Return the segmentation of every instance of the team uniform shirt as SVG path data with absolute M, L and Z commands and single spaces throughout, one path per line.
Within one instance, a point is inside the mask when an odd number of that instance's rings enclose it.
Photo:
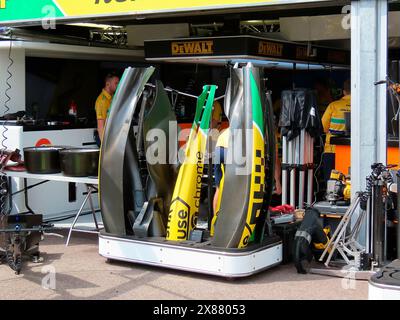
M 326 110 L 323 116 L 322 121 L 324 132 L 327 133 L 326 138 L 325 149 L 325 153 L 335 153 L 335 146 L 330 144 L 331 137 L 334 135 L 342 135 L 345 131 L 345 112 L 350 112 L 351 108 L 351 97 L 352 96 L 348 95 L 337 101 L 331 103 Z
M 222 121 L 222 108 L 221 104 L 217 101 L 214 101 L 213 106 L 212 118 L 213 120 Z
M 210 143 L 207 143 L 207 153 L 213 153 L 216 147 L 216 144 L 218 140 L 220 133 L 217 128 L 218 127 L 212 127 L 209 133 L 210 139 Z M 221 123 L 222 119 L 222 109 L 221 104 L 217 101 L 215 101 L 213 105 L 212 118 L 213 122 L 215 121 L 219 124 Z
M 111 103 L 112 99 L 112 97 L 108 92 L 103 89 L 101 93 L 97 99 L 95 104 L 96 116 L 98 120 L 106 120 Z

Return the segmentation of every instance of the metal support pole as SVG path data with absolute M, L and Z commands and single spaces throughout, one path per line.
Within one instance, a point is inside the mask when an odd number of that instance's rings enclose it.
M 385 223 L 382 197 L 383 185 L 382 181 L 377 181 L 379 182 L 374 183 L 372 194 L 373 200 L 373 226 L 372 224 L 374 241 L 373 242 L 373 255 L 374 261 L 378 263 L 378 266 L 382 266 L 384 259 L 384 243 Z
M 287 190 L 288 184 L 288 169 L 286 168 L 282 168 L 282 204 L 287 204 L 288 198 L 288 188 Z M 282 140 L 282 161 L 284 165 L 288 164 L 288 148 L 287 137 L 283 135 Z
M 87 195 L 86 195 L 82 204 L 75 217 L 69 230 L 68 237 L 67 236 L 66 246 L 68 246 L 70 241 L 71 235 L 73 231 L 78 232 L 97 234 L 98 234 L 100 229 L 99 226 L 96 216 L 96 211 L 94 208 L 91 196 L 93 192 L 95 192 L 99 190 L 93 185 L 86 184 L 87 191 Z M 75 228 L 74 228 L 80 216 L 87 201 L 89 201 L 96 228 L 95 231 L 90 230 L 86 230 Z
M 94 221 L 96 228 L 96 230 L 99 230 L 99 227 L 96 215 L 96 209 L 95 211 L 91 195 L 94 192 L 92 191 L 97 191 L 97 188 L 92 185 L 86 185 L 88 194 L 90 194 L 89 198 L 88 198 L 90 206 Z
M 314 163 L 313 157 L 314 159 L 314 138 L 307 134 L 308 140 L 309 141 L 308 146 L 309 150 L 308 151 L 308 160 L 307 162 L 309 166 L 308 169 L 308 181 L 307 185 L 308 187 L 307 198 L 307 202 L 310 206 L 313 202 L 313 191 L 314 175 L 314 171 L 313 167 Z
M 388 73 L 388 19 L 388 1 L 377 0 L 377 28 L 376 32 L 377 38 L 377 80 L 384 80 Z M 377 131 L 377 162 L 387 165 L 387 89 L 383 86 L 376 86 L 377 94 L 377 122 L 378 126 Z
M 373 199 L 372 194 L 370 194 L 367 203 L 366 214 L 367 218 L 366 225 L 367 235 L 366 240 L 366 244 L 365 246 L 367 255 L 368 254 L 372 254 L 373 248 L 372 250 L 373 236 L 372 228 L 373 222 L 372 212 L 373 204 Z
M 299 163 L 300 167 L 299 172 L 299 188 L 298 190 L 299 194 L 299 198 L 298 207 L 303 210 L 304 204 L 305 182 L 305 175 L 306 171 L 304 166 L 306 162 L 306 145 L 307 147 L 305 129 L 302 129 L 299 138 Z
M 387 133 L 386 122 L 386 91 L 384 86 L 376 87 L 374 83 L 385 78 L 387 71 L 387 22 L 388 6 L 387 1 L 375 0 L 352 1 L 351 16 L 351 53 L 352 57 L 351 80 L 351 92 L 352 96 L 351 105 L 351 159 L 352 193 L 365 189 L 365 177 L 369 175 L 371 163 L 379 162 L 386 164 L 386 137 Z M 360 234 L 359 243 L 365 244 L 367 235 L 366 235 L 365 224 Z M 360 211 L 354 215 L 354 223 Z
M 86 196 L 74 219 L 70 228 L 67 239 L 66 244 L 67 247 L 69 244 L 70 239 L 72 232 L 74 229 L 74 227 L 77 222 L 84 207 L 86 203 L 90 197 L 91 195 L 91 190 Z
M 294 207 L 296 207 L 296 158 L 297 142 L 297 138 L 294 139 L 289 142 L 290 154 L 291 154 L 290 161 L 291 166 L 290 177 L 290 205 Z

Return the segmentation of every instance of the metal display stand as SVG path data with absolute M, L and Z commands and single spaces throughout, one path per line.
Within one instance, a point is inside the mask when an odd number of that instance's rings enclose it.
M 135 228 L 137 220 L 143 221 L 142 216 L 138 216 L 133 224 L 132 233 L 125 220 L 127 213 L 123 203 L 131 190 L 125 189 L 123 171 L 119 169 L 124 165 L 126 151 L 130 145 L 136 145 L 129 140 L 128 133 L 145 86 L 152 86 L 147 83 L 155 68 L 127 68 L 113 101 L 113 108 L 107 121 L 114 125 L 106 127 L 102 148 L 100 163 L 101 214 L 106 228 L 99 233 L 99 254 L 109 259 L 118 260 L 225 277 L 245 277 L 282 263 L 283 246 L 280 238 L 272 235 L 259 240 L 247 243 L 244 247 L 228 244 L 220 245 L 213 243 L 215 236 L 210 237 L 207 231 L 196 224 L 191 235 L 187 234 L 178 241 L 167 240 L 168 226 L 155 219 L 155 214 L 167 213 L 162 206 L 147 206 L 155 198 L 150 195 L 142 208 L 148 218 L 147 223 L 140 223 L 143 228 Z M 248 111 L 246 119 L 254 121 L 251 116 L 251 108 L 239 106 L 243 99 L 233 99 L 243 96 L 244 86 L 238 75 L 252 72 L 250 65 L 247 70 L 238 70 L 232 73 L 233 81 L 227 85 L 233 90 L 227 90 L 227 100 L 231 101 L 228 107 Z M 155 114 L 165 107 L 165 103 L 161 100 L 164 89 L 159 81 L 158 86 L 159 92 L 149 109 L 153 111 L 152 118 L 147 119 L 149 126 L 167 131 L 165 123 Z M 150 176 L 159 186 L 165 182 L 151 174 L 151 169 L 161 169 L 148 166 Z M 238 210 L 240 214 L 245 213 L 242 208 L 235 208 L 231 210 L 226 210 L 227 216 L 232 222 L 233 210 Z M 248 122 L 236 120 L 238 128 L 247 128 Z M 244 189 L 252 182 L 251 176 L 244 176 L 243 181 L 250 182 L 242 185 Z M 240 199 L 245 198 L 250 202 L 253 195 L 242 192 Z M 208 174 L 208 184 L 212 183 L 212 167 L 210 166 Z M 185 207 L 181 212 L 188 212 L 194 208 L 182 202 Z M 220 221 L 225 216 L 220 214 L 218 223 L 226 229 L 226 224 Z M 230 184 L 236 188 L 235 192 L 239 193 L 241 185 Z M 228 235 L 239 235 L 238 229 Z M 234 201 L 239 197 L 233 192 Z M 210 206 L 207 211 L 210 219 Z M 243 232 L 248 230 L 244 224 Z M 212 199 L 209 192 L 210 204 Z M 262 184 L 261 180 L 255 184 Z M 175 186 L 168 186 L 169 190 Z M 150 227 L 154 223 L 155 229 Z M 239 201 L 241 206 L 244 201 Z M 246 79 L 252 79 L 249 75 Z M 247 89 L 250 89 L 250 81 Z
M 289 142 L 287 136 L 283 136 L 282 152 L 283 156 L 282 161 L 282 204 L 289 204 L 294 207 L 304 208 L 305 201 L 305 197 L 309 205 L 313 202 L 313 190 L 314 170 L 313 159 L 314 139 L 309 135 L 305 129 L 302 129 L 300 135 Z M 297 171 L 299 179 L 297 181 Z M 307 182 L 307 190 L 306 187 L 306 180 Z M 288 191 L 288 184 L 289 186 L 289 194 Z
M 316 110 L 316 102 L 315 93 L 308 89 L 295 89 L 282 91 L 282 107 L 279 124 L 281 129 L 282 141 L 282 205 L 289 204 L 293 207 L 303 209 L 306 203 L 310 206 L 313 202 L 314 164 L 314 137 L 318 136 L 321 132 L 321 128 L 319 116 Z
M 393 182 L 389 170 L 390 166 L 385 166 L 379 163 L 371 165 L 372 171 L 371 175 L 367 177 L 367 192 L 357 192 L 349 207 L 320 258 L 321 263 L 327 255 L 325 266 L 330 268 L 331 260 L 334 255 L 337 251 L 347 266 L 355 268 L 358 272 L 369 271 L 382 267 L 386 262 L 386 251 L 387 235 L 386 230 L 387 222 L 386 211 L 384 207 L 387 195 L 385 190 L 390 190 L 390 186 Z M 365 221 L 367 232 L 366 245 L 361 245 L 358 241 L 362 225 Z M 360 205 L 360 213 L 357 217 L 357 210 Z
M 325 266 L 329 267 L 333 255 L 337 250 L 348 266 L 353 266 L 360 270 L 363 269 L 361 258 L 362 253 L 366 252 L 365 247 L 359 244 L 357 240 L 362 223 L 365 218 L 366 211 L 364 211 L 359 215 L 355 224 L 351 231 L 347 233 L 348 228 L 351 223 L 354 214 L 360 202 L 362 195 L 361 193 L 357 193 L 350 206 L 343 217 L 329 242 L 327 247 L 320 258 L 321 263 L 328 253 L 328 257 L 325 262 Z
M 105 258 L 148 265 L 213 275 L 219 276 L 236 278 L 249 276 L 278 265 L 282 262 L 282 242 L 273 242 L 245 250 L 213 250 L 205 243 L 200 244 L 186 243 L 177 243 L 175 244 L 167 243 L 161 239 L 143 239 L 117 236 L 113 236 L 102 231 L 99 235 L 99 254 Z

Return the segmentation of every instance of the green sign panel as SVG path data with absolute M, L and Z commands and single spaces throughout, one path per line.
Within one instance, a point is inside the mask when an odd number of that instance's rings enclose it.
M 64 17 L 64 16 L 58 7 L 54 3 L 52 0 L 33 0 L 29 1 L 23 0 L 2 0 L 2 6 L 0 6 L 0 21 L 25 21 L 36 20 L 41 19 L 47 17 Z

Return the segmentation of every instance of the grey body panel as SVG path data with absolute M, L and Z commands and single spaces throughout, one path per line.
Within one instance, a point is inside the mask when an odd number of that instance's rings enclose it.
M 166 228 L 164 220 L 159 210 L 163 207 L 161 198 L 153 198 L 146 202 L 145 202 L 140 213 L 136 219 L 134 225 L 133 224 L 134 235 L 141 238 L 148 237 L 165 237 L 166 233 Z
M 106 123 L 105 131 L 103 141 L 101 148 L 100 165 L 100 202 L 105 231 L 120 235 L 126 235 L 125 219 L 124 196 L 124 163 L 126 156 L 127 143 L 130 143 L 129 138 L 129 134 L 134 113 L 145 85 L 153 73 L 155 68 L 152 67 L 148 68 L 130 68 L 126 69 L 112 103 L 109 116 Z
M 177 124 L 176 120 L 176 116 L 173 110 L 168 97 L 161 82 L 157 80 L 156 87 L 155 98 L 153 102 L 145 113 L 143 124 L 143 132 L 146 155 L 149 147 L 155 142 L 147 141 L 148 134 L 151 129 L 157 129 L 163 131 L 167 140 L 165 145 L 161 146 L 166 148 L 161 151 L 164 152 L 163 157 L 166 163 L 153 163 L 147 162 L 147 167 L 156 191 L 156 197 L 163 199 L 165 209 L 162 213 L 166 221 L 171 200 L 177 176 L 177 167 L 174 163 L 176 158 L 177 150 L 177 137 L 175 132 L 170 132 L 170 122 Z M 169 145 L 169 141 L 171 141 L 171 145 Z
M 225 165 L 225 175 L 224 186 L 219 214 L 215 227 L 215 234 L 211 244 L 216 247 L 233 248 L 238 247 L 245 227 L 250 194 L 251 180 L 252 146 L 252 135 L 246 133 L 246 129 L 252 129 L 253 124 L 251 103 L 250 78 L 250 72 L 256 73 L 254 68 L 246 68 L 240 69 L 233 68 L 227 94 L 227 103 L 231 104 L 224 108 L 228 113 L 230 124 L 230 128 L 229 147 L 227 153 L 227 162 Z M 238 148 L 232 142 L 232 138 L 235 130 L 241 130 L 240 134 L 242 137 L 242 147 Z M 234 159 L 239 159 L 243 152 L 248 153 L 244 163 L 239 163 Z M 246 164 L 251 167 L 249 171 L 245 169 Z
M 124 166 L 124 197 L 125 213 L 127 210 L 125 209 L 133 209 L 135 217 L 139 214 L 146 200 L 146 196 L 140 173 L 139 156 L 136 147 L 136 140 L 133 133 L 131 129 L 126 146 L 126 150 Z
M 260 91 L 264 117 L 265 135 L 265 182 L 264 191 L 265 191 L 263 207 L 265 208 L 269 208 L 271 202 L 275 181 L 274 173 L 275 175 L 276 143 L 276 135 L 271 91 L 268 91 L 264 96 L 265 89 L 262 85 Z M 269 227 L 271 227 L 270 220 L 268 216 L 268 210 L 262 210 L 258 219 L 255 231 L 255 241 L 258 242 L 262 239 L 264 231 L 265 222 L 268 218 Z

